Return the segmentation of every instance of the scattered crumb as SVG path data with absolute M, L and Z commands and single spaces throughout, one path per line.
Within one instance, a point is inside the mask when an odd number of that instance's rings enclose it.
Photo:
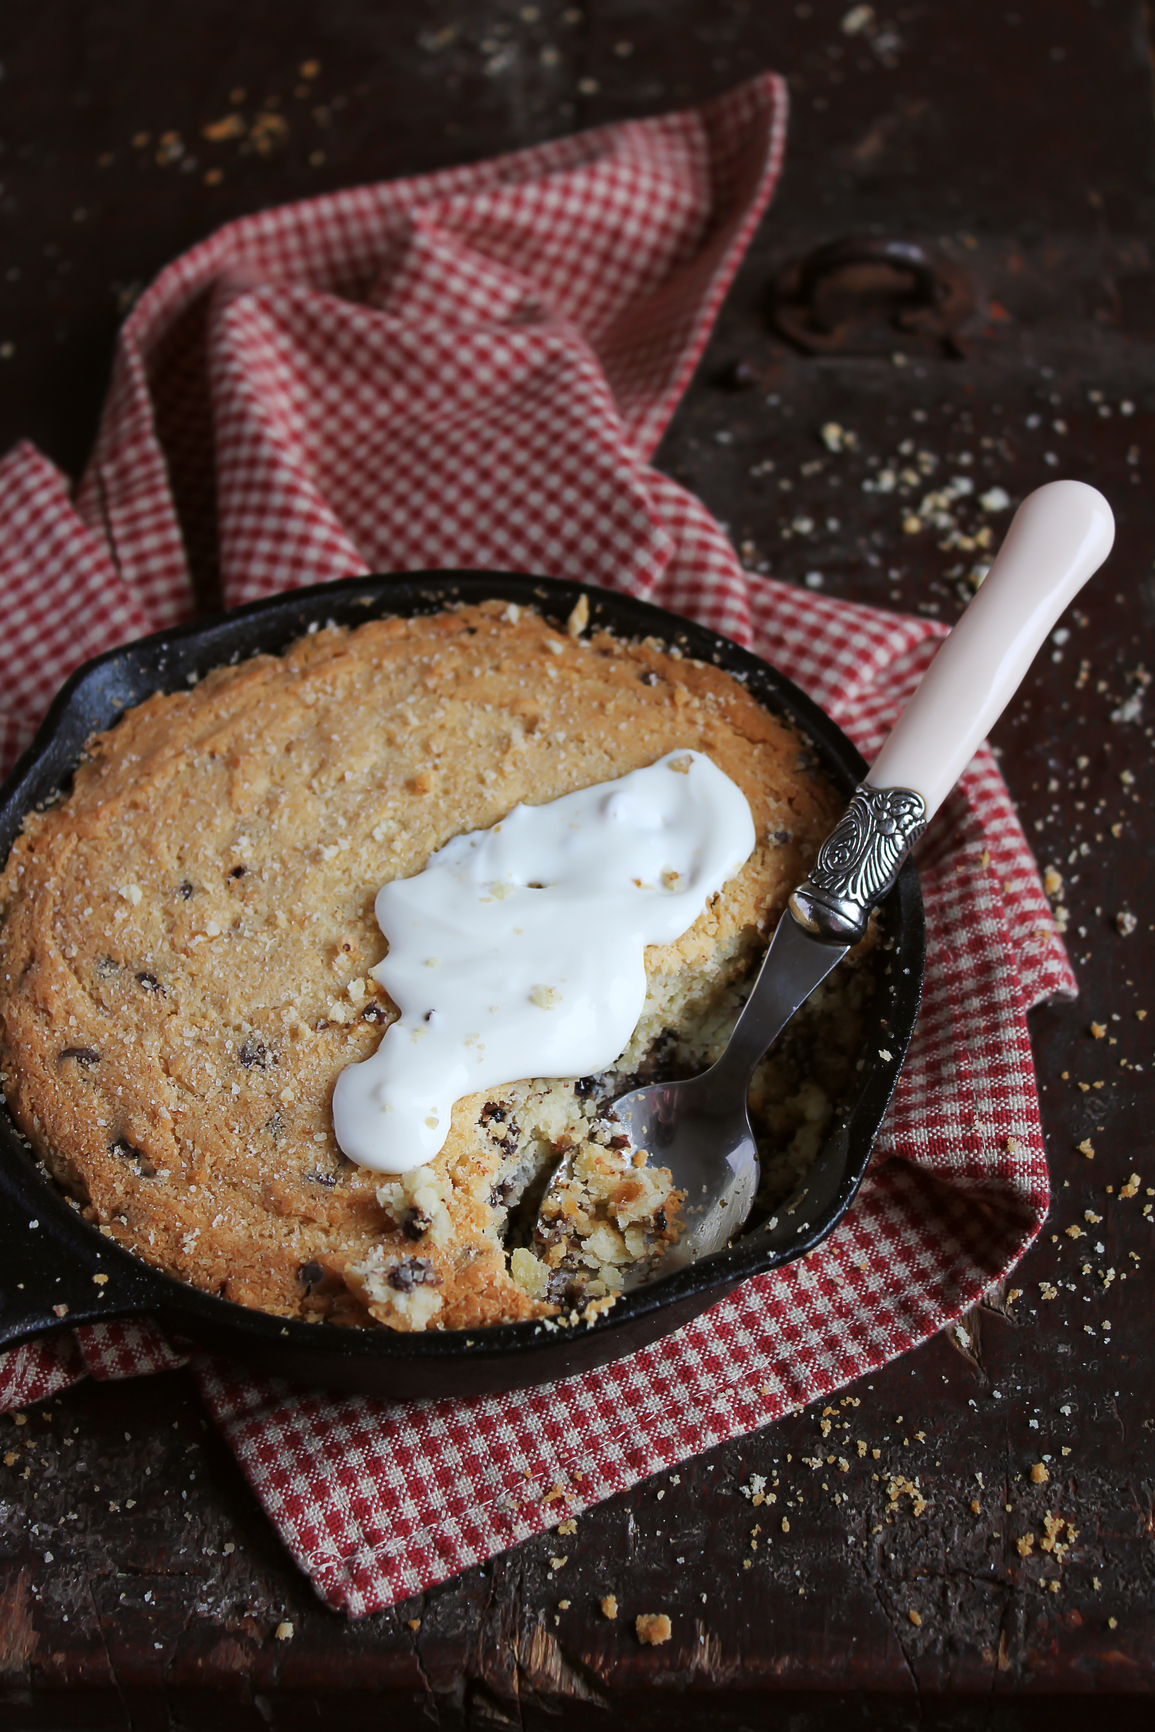
M 566 626 L 567 634 L 571 637 L 579 637 L 589 623 L 589 605 L 587 596 L 582 594 L 569 615 Z
M 283 1621 L 278 1624 L 274 1633 L 275 1639 L 279 1641 L 288 1641 L 293 1639 L 294 1633 L 294 1626 L 291 1622 Z
M 422 1621 L 420 1617 L 415 1617 L 407 1620 L 407 1625 L 409 1629 L 415 1632 L 421 1629 Z
M 211 142 L 221 142 L 234 138 L 244 136 L 246 132 L 246 126 L 243 117 L 236 113 L 232 113 L 217 121 L 202 126 L 202 135 Z
M 1029 1477 L 1033 1484 L 1044 1484 L 1049 1482 L 1050 1475 L 1048 1470 L 1042 1462 L 1036 1462 L 1030 1469 Z
M 612 1621 L 618 1616 L 618 1607 L 616 1596 L 612 1593 L 603 1597 L 600 1603 L 601 1612 L 605 1618 Z
M 857 434 L 842 427 L 839 423 L 831 421 L 822 426 L 819 436 L 829 452 L 836 453 L 846 449 L 854 449 L 858 443 Z
M 888 1513 L 893 1514 L 898 1510 L 900 1498 L 905 1495 L 911 1498 L 913 1514 L 919 1518 L 929 1506 L 928 1500 L 923 1497 L 917 1483 L 902 1475 L 893 1475 L 887 1485 L 887 1493 L 889 1500 Z
M 288 136 L 289 128 L 282 116 L 270 112 L 262 112 L 255 119 L 249 132 L 249 139 L 259 155 L 267 158 L 283 145 Z
M 921 1627 L 922 1623 L 921 1615 L 914 1609 L 908 1610 L 908 1617 L 911 1623 L 917 1627 Z
M 638 1615 L 635 1621 L 636 1634 L 640 1642 L 649 1645 L 658 1645 L 670 1640 L 672 1633 L 671 1619 L 665 1614 L 643 1614 Z

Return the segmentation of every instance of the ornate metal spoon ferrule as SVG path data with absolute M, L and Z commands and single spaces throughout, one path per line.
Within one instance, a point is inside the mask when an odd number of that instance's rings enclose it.
M 924 798 L 911 788 L 875 788 L 865 783 L 858 786 L 843 817 L 822 845 L 810 877 L 790 896 L 788 908 L 797 922 L 815 939 L 850 946 L 864 938 L 871 910 L 892 887 L 911 847 L 926 828 L 928 813 Z

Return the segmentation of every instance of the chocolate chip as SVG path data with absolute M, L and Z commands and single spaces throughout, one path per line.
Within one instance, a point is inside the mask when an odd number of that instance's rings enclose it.
M 140 1176 L 150 1179 L 156 1177 L 156 1169 L 142 1151 L 123 1138 L 118 1138 L 109 1145 L 110 1153 L 137 1166 Z
M 247 869 L 244 864 L 238 864 L 231 869 L 227 875 L 228 879 L 233 880 L 237 880 L 245 875 Z
M 575 1094 L 582 1099 L 588 1098 L 597 1092 L 597 1083 L 594 1077 L 579 1078 L 575 1083 Z
M 778 843 L 783 845 L 791 843 L 793 840 L 792 832 L 788 829 L 783 828 L 773 832 L 773 840 Z
M 136 979 L 138 984 L 148 992 L 156 993 L 165 991 L 158 979 L 152 974 L 148 972 L 137 972 Z
M 516 1153 L 520 1138 L 520 1128 L 515 1124 L 511 1124 L 502 1138 L 497 1139 L 498 1147 L 502 1149 L 508 1159 Z
M 387 1013 L 384 1007 L 374 1003 L 370 1003 L 361 1011 L 361 1020 L 375 1024 L 384 1023 L 387 1019 Z
M 585 1297 L 580 1280 L 576 1282 L 571 1278 L 575 1265 L 567 1256 L 553 1271 L 547 1281 L 546 1296 L 550 1301 L 567 1309 L 582 1303 Z
M 240 1064 L 245 1068 L 267 1068 L 270 1062 L 270 1051 L 256 1035 L 250 1034 L 245 1040 L 239 1050 L 238 1057 Z
M 177 895 L 182 899 L 186 900 L 190 899 L 193 894 L 193 885 L 187 880 L 181 883 L 177 888 Z
M 652 687 L 657 685 L 660 680 L 660 676 L 652 670 L 647 669 L 641 672 L 639 676 L 640 682 L 644 685 Z
M 318 1262 L 310 1260 L 302 1264 L 298 1271 L 298 1279 L 306 1286 L 314 1285 L 323 1279 L 324 1272 Z
M 422 1285 L 436 1286 L 441 1284 L 441 1279 L 433 1265 L 428 1259 L 408 1259 L 389 1268 L 386 1278 L 389 1285 L 397 1291 L 404 1293 Z
M 608 1146 L 613 1149 L 620 1150 L 629 1146 L 630 1138 L 626 1135 L 622 1134 L 618 1134 L 610 1137 Z
M 415 1208 L 407 1211 L 401 1223 L 403 1231 L 406 1237 L 413 1241 L 420 1240 L 432 1225 L 432 1219 L 421 1210 Z
M 487 1102 L 480 1115 L 479 1122 L 486 1127 L 490 1122 L 505 1123 L 506 1111 L 504 1107 L 494 1102 Z
M 667 1228 L 667 1217 L 664 1208 L 660 1208 L 653 1214 L 653 1226 L 655 1231 L 659 1233 L 664 1233 Z
M 65 1049 L 59 1054 L 58 1063 L 71 1059 L 84 1068 L 90 1068 L 100 1062 L 101 1054 L 91 1047 L 77 1046 Z

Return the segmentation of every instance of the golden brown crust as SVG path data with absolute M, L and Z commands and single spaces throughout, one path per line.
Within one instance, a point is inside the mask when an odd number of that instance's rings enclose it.
M 640 767 L 681 746 L 702 749 L 745 791 L 759 840 L 746 867 L 679 943 L 647 953 L 654 974 L 709 970 L 773 923 L 837 811 L 833 791 L 805 768 L 797 738 L 722 671 L 598 634 L 589 645 L 555 631 L 534 614 L 494 602 L 417 620 L 392 619 L 309 635 L 285 654 L 214 671 L 188 692 L 153 696 L 92 742 L 67 800 L 29 818 L 0 879 L 0 1047 L 9 1101 L 21 1129 L 92 1220 L 144 1258 L 203 1289 L 283 1315 L 405 1325 L 352 1270 L 368 1256 L 426 1261 L 439 1304 L 432 1327 L 467 1327 L 541 1312 L 509 1276 L 489 1192 L 505 1157 L 497 1125 L 479 1123 L 482 1099 L 461 1101 L 436 1169 L 452 1222 L 441 1243 L 419 1243 L 376 1197 L 381 1177 L 345 1162 L 333 1140 L 329 1102 L 339 1069 L 373 1051 L 392 1008 L 367 976 L 384 952 L 372 901 L 383 880 L 413 873 L 454 834 L 491 825 L 520 800 L 534 805 Z

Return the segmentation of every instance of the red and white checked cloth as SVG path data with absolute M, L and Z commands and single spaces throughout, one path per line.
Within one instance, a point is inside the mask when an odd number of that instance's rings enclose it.
M 167 268 L 126 320 L 95 453 L 74 501 L 61 475 L 27 445 L 0 463 L 0 568 L 5 606 L 0 727 L 7 762 L 25 742 L 59 683 L 80 661 L 129 637 L 185 619 L 217 585 L 227 604 L 350 574 L 431 567 L 516 569 L 627 590 L 688 614 L 752 647 L 804 686 L 869 751 L 877 745 L 936 648 L 939 626 L 820 598 L 746 573 L 705 507 L 647 462 L 700 354 L 724 292 L 775 186 L 784 142 L 785 88 L 767 75 L 696 111 L 606 128 L 464 169 L 339 193 L 237 221 Z M 925 1340 L 1009 1270 L 1041 1227 L 1049 1195 L 1025 1012 L 1043 997 L 1076 989 L 1030 854 L 992 757 L 983 750 L 920 849 L 931 954 L 922 1017 L 865 1185 L 842 1226 L 809 1260 L 751 1282 L 671 1338 L 599 1372 L 510 1396 L 402 1404 L 306 1392 L 200 1355 L 191 1360 L 206 1400 L 287 1546 L 328 1604 L 361 1615 L 418 1591 L 687 1455 L 765 1424 Z M 152 1325 L 91 1326 L 12 1353 L 0 1362 L 0 1406 L 42 1400 L 83 1374 L 120 1378 L 180 1362 Z

